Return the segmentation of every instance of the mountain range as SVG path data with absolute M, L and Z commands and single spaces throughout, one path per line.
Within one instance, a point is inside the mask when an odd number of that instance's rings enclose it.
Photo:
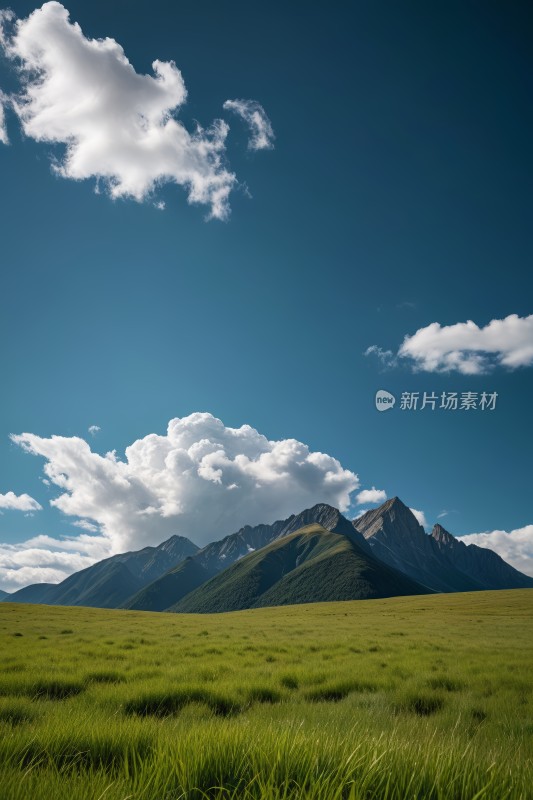
M 200 548 L 184 537 L 174 536 L 158 546 L 112 556 L 70 576 L 58 584 L 34 584 L 0 598 L 0 602 L 44 603 L 54 605 L 75 605 L 142 610 L 209 613 L 263 606 L 447 592 L 518 588 L 533 588 L 533 578 L 519 572 L 491 550 L 463 543 L 438 524 L 427 534 L 408 507 L 397 496 L 351 522 L 335 508 L 322 503 L 270 525 L 245 526 L 235 533 Z
M 139 551 L 134 551 L 112 556 L 73 574 L 58 584 L 31 584 L 9 595 L 4 601 L 56 605 L 70 605 L 109 608 L 117 608 L 143 587 L 159 577 L 185 558 L 197 552 L 200 549 L 185 537 L 174 536 L 156 547 L 146 547 Z
M 333 532 L 318 524 L 310 524 L 271 542 L 261 549 L 237 561 L 207 582 L 170 607 L 169 611 L 205 613 L 237 610 L 254 607 L 340 600 L 350 600 L 427 593 L 425 587 L 393 568 L 388 567 L 357 543 L 357 537 Z
M 473 544 L 467 545 L 457 539 L 437 523 L 429 536 L 410 510 L 397 498 L 393 498 L 378 508 L 367 512 L 354 523 L 370 545 L 373 553 L 385 563 L 403 572 L 434 591 L 446 592 L 512 588 L 526 588 L 533 585 L 533 579 L 517 571 L 493 551 Z

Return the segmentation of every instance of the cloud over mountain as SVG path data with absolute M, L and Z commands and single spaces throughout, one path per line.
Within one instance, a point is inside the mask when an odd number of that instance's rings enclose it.
M 423 511 L 414 508 L 410 508 L 410 510 L 413 514 L 420 525 L 424 528 L 428 528 L 428 522 Z
M 12 440 L 30 453 L 46 459 L 44 471 L 49 482 L 62 492 L 51 504 L 66 514 L 99 527 L 111 553 L 160 542 L 176 533 L 187 536 L 200 545 L 234 531 L 243 525 L 271 522 L 319 502 L 325 502 L 345 510 L 350 504 L 350 493 L 359 486 L 358 477 L 329 455 L 311 451 L 308 446 L 294 439 L 271 441 L 247 424 L 237 428 L 226 427 L 222 421 L 207 413 L 194 413 L 187 417 L 174 419 L 169 422 L 166 435 L 150 434 L 132 444 L 125 450 L 125 460 L 119 459 L 115 452 L 99 455 L 82 438 L 55 436 L 45 438 L 29 433 L 12 436 Z
M 74 537 L 64 537 L 60 540 L 45 535 L 37 536 L 17 544 L 0 544 L 0 584 L 5 591 L 14 591 L 32 583 L 53 583 L 60 582 L 71 574 L 88 566 L 110 554 L 110 542 L 104 537 L 90 536 L 84 534 Z
M 237 178 L 225 165 L 225 141 L 229 126 L 218 118 L 206 129 L 199 126 L 191 134 L 175 116 L 186 101 L 187 91 L 180 71 L 173 61 L 154 60 L 153 75 L 138 74 L 117 42 L 113 38 L 91 39 L 85 37 L 79 25 L 70 22 L 68 9 L 53 0 L 23 19 L 15 20 L 12 12 L 4 12 L 0 18 L 0 45 L 9 59 L 17 65 L 22 86 L 21 93 L 10 98 L 10 104 L 20 120 L 25 135 L 37 141 L 65 145 L 64 157 L 54 162 L 54 171 L 63 177 L 80 180 L 92 178 L 114 198 L 129 197 L 139 201 L 147 200 L 160 184 L 174 183 L 186 188 L 189 202 L 209 205 L 211 217 L 222 219 L 229 214 L 228 198 Z M 255 110 L 249 110 L 250 123 L 255 126 L 254 141 L 262 147 L 261 125 L 267 130 L 268 119 Z M 0 112 L 0 141 L 7 139 Z
M 385 491 L 377 489 L 374 486 L 370 489 L 363 490 L 357 494 L 356 501 L 358 505 L 370 503 L 382 503 L 387 499 L 387 495 Z
M 497 530 L 466 535 L 458 538 L 466 544 L 475 544 L 481 547 L 486 547 L 495 551 L 506 561 L 523 573 L 533 576 L 533 525 L 527 525 L 521 528 L 509 531 Z

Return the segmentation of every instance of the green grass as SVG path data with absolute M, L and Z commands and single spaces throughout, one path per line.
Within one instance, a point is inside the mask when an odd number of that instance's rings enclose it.
M 0 604 L 0 797 L 4 800 L 205 800 L 280 800 L 293 797 L 308 800 L 527 800 L 533 783 L 533 591 L 521 590 L 305 605 L 200 616 Z

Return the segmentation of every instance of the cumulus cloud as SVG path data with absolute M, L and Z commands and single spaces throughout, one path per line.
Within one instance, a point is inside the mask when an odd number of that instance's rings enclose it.
M 271 149 L 274 147 L 274 132 L 270 121 L 264 109 L 257 101 L 251 100 L 237 100 L 228 100 L 224 103 L 223 108 L 234 112 L 242 118 L 250 129 L 250 138 L 248 144 L 248 149 L 252 150 Z
M 377 489 L 373 486 L 371 489 L 363 490 L 357 494 L 356 499 L 357 504 L 360 505 L 369 503 L 373 504 L 382 503 L 387 500 L 387 495 L 385 491 Z
M 161 542 L 175 533 L 187 536 L 200 545 L 227 535 L 247 523 L 271 522 L 319 502 L 326 502 L 345 510 L 350 506 L 350 495 L 359 485 L 357 476 L 327 454 L 311 451 L 308 446 L 294 439 L 271 441 L 247 424 L 237 428 L 225 427 L 222 421 L 207 413 L 194 413 L 187 417 L 174 419 L 169 422 L 166 435 L 149 434 L 126 448 L 124 460 L 119 459 L 114 451 L 100 456 L 82 438 L 55 436 L 44 438 L 28 432 L 12 436 L 12 440 L 30 453 L 47 459 L 43 470 L 47 479 L 62 492 L 50 504 L 66 514 L 99 527 L 113 553 Z
M 225 219 L 229 212 L 228 198 L 237 178 L 225 165 L 225 142 L 229 128 L 224 121 L 217 119 L 206 129 L 199 126 L 191 134 L 175 116 L 187 99 L 187 91 L 180 71 L 173 61 L 154 60 L 153 75 L 138 74 L 115 39 L 88 39 L 77 23 L 71 23 L 67 9 L 58 2 L 48 2 L 24 19 L 16 20 L 10 11 L 0 15 L 0 46 L 17 67 L 22 87 L 20 93 L 11 97 L 10 102 L 21 123 L 24 133 L 36 141 L 65 145 L 65 156 L 54 163 L 54 171 L 63 177 L 78 180 L 94 178 L 113 198 L 128 197 L 140 201 L 146 200 L 163 183 L 174 183 L 186 188 L 189 202 L 209 205 L 211 217 Z
M 89 425 L 88 432 L 93 436 L 97 434 L 101 429 L 98 425 L 91 425 L 90 427 Z
M 406 359 L 416 371 L 444 373 L 454 371 L 467 375 L 475 375 L 488 373 L 498 366 L 511 369 L 533 366 L 533 315 L 523 317 L 513 314 L 503 319 L 494 319 L 485 326 L 480 327 L 472 321 L 442 327 L 437 321 L 417 330 L 412 336 L 406 336 L 396 355 L 391 350 L 383 350 L 375 344 L 365 350 L 365 355 L 376 355 L 385 366 L 396 366 L 400 359 Z
M 428 528 L 428 523 L 425 516 L 424 512 L 413 508 L 410 508 L 410 510 L 413 514 L 417 520 L 420 525 L 424 528 Z
M 0 509 L 11 510 L 15 510 L 27 512 L 42 510 L 42 506 L 32 497 L 25 493 L 17 496 L 14 492 L 10 491 L 5 494 L 0 494 Z
M 506 561 L 523 573 L 533 576 L 533 525 L 526 525 L 525 527 L 513 530 L 509 532 L 500 530 L 466 535 L 458 538 L 466 544 L 474 544 L 494 550 Z
M 442 326 L 436 322 L 418 330 L 412 337 L 406 336 L 399 352 L 399 357 L 411 359 L 415 369 L 431 372 L 442 372 L 457 371 L 463 374 L 484 374 L 497 365 L 513 369 L 533 365 L 533 315 L 522 318 L 514 314 L 500 320 L 493 320 L 481 328 L 472 321 L 448 326 Z
M 105 537 L 93 537 L 85 535 L 74 537 L 65 537 L 60 540 L 42 535 L 14 545 L 0 543 L 0 585 L 6 591 L 11 592 L 33 583 L 58 583 L 74 572 L 85 568 L 111 554 L 110 543 Z

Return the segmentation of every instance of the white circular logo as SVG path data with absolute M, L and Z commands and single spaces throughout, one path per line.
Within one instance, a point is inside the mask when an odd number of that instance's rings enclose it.
M 377 390 L 375 397 L 375 403 L 377 411 L 385 411 L 393 408 L 396 401 L 395 396 L 385 390 Z

